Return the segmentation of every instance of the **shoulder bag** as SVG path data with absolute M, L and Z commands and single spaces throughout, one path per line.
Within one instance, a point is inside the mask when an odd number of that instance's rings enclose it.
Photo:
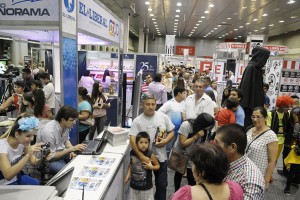
M 175 151 L 174 146 L 171 151 L 168 163 L 168 167 L 179 173 L 183 175 L 185 172 L 189 159 L 189 157 L 185 155 L 181 154 Z
M 248 146 L 248 147 L 245 152 L 247 153 L 252 143 L 261 136 L 265 133 L 271 129 L 269 129 L 265 131 L 258 136 L 252 140 Z

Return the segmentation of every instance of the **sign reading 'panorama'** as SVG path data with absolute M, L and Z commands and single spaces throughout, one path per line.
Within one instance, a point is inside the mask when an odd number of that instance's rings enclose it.
M 0 3 L 0 20 L 26 21 L 57 21 L 59 20 L 59 16 L 58 14 L 59 10 L 58 5 L 58 0 L 1 0 Z

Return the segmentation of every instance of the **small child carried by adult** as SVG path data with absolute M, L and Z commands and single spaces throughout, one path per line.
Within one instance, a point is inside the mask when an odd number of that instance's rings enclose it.
M 140 160 L 133 150 L 131 150 L 130 155 L 130 163 L 128 167 L 128 172 L 125 178 L 124 183 L 128 183 L 130 179 L 130 183 L 129 200 L 154 200 L 153 186 L 152 179 L 152 172 L 160 169 L 159 161 L 149 148 L 150 142 L 150 137 L 147 132 L 139 132 L 136 137 L 136 144 L 138 148 L 145 156 L 150 158 L 151 162 L 147 163 Z

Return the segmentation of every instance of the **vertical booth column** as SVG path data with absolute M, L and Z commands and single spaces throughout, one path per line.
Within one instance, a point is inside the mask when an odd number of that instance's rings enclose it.
M 12 58 L 13 64 L 18 65 L 20 61 L 23 62 L 23 66 L 25 64 L 24 61 L 24 56 L 28 56 L 28 43 L 26 39 L 16 38 L 18 37 L 13 37 L 12 50 Z
M 145 35 L 143 29 L 144 28 L 139 28 L 139 40 L 138 49 L 138 53 L 144 53 L 144 44 L 145 40 L 144 42 L 145 38 Z
M 60 1 L 60 40 L 59 38 L 60 46 L 60 55 L 61 65 L 60 69 L 61 73 L 61 81 L 62 101 L 64 105 L 69 105 L 77 109 L 77 77 L 78 73 L 77 66 L 77 0 L 73 0 L 69 1 L 63 0 L 65 1 Z M 74 144 L 78 144 L 78 126 L 74 126 L 70 133 L 70 141 Z
M 128 9 L 123 9 L 123 21 L 124 27 L 123 42 L 123 52 L 126 53 L 128 52 L 128 48 L 129 32 L 129 20 L 130 14 L 129 16 L 130 10 Z M 120 41 L 122 41 L 121 39 Z

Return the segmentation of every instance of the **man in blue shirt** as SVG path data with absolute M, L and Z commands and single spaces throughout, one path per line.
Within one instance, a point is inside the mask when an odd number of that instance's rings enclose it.
M 237 110 L 235 112 L 236 119 L 236 123 L 242 126 L 244 126 L 245 113 L 244 112 L 243 108 L 239 105 L 237 108 Z M 240 103 L 243 96 L 242 90 L 234 88 L 232 88 L 230 92 L 230 97 L 235 99 L 239 100 Z

